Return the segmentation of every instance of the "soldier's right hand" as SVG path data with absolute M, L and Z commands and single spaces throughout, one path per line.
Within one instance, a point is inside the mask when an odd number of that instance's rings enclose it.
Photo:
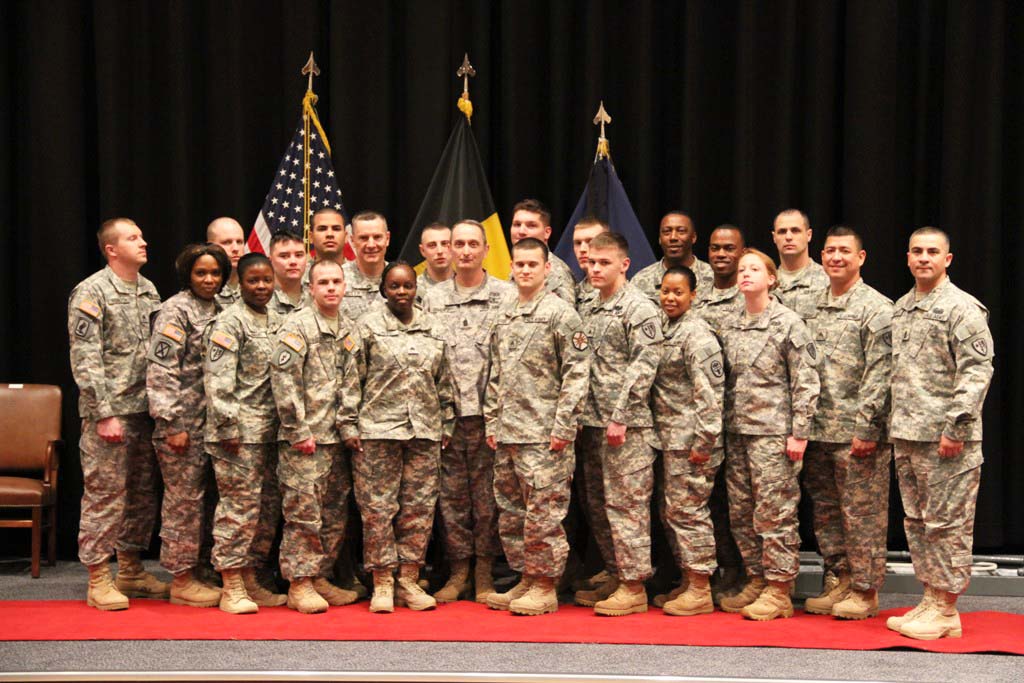
M 491 450 L 496 450 L 497 446 L 496 436 L 491 435 L 491 436 L 486 437 L 486 442 L 488 446 Z
M 221 445 L 224 449 L 230 453 L 235 454 L 239 453 L 240 446 L 240 442 L 238 438 L 233 438 L 221 441 Z
M 316 445 L 315 439 L 311 437 L 304 440 L 293 444 L 293 448 L 307 455 L 314 453 Z
M 114 444 L 123 442 L 124 436 L 123 427 L 120 421 L 115 415 L 98 421 L 96 424 L 96 432 L 99 437 L 106 442 Z
M 181 454 L 186 452 L 189 446 L 189 435 L 187 431 L 183 431 L 178 433 L 167 436 L 165 440 L 166 444 L 171 451 L 178 454 Z
M 351 437 L 344 440 L 345 446 L 351 451 L 358 452 L 362 452 L 361 439 L 357 436 L 355 437 Z

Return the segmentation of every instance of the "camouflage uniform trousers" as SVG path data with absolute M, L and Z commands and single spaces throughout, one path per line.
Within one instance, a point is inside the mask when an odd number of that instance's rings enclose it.
M 363 452 L 354 453 L 352 458 L 356 501 L 363 519 L 364 565 L 368 571 L 386 570 L 400 564 L 423 565 L 438 497 L 440 461 L 440 442 L 423 439 L 397 440 L 368 439 L 362 441 Z
M 594 462 L 598 460 L 603 487 L 599 496 L 595 488 L 588 487 L 587 499 L 595 534 L 604 556 L 603 545 L 610 541 L 613 549 L 615 574 L 622 581 L 644 581 L 652 575 L 650 521 L 654 479 L 653 463 L 655 458 L 655 451 L 649 444 L 651 428 L 627 428 L 624 445 L 614 447 L 607 444 L 606 428 L 584 427 L 581 448 L 586 448 L 587 478 L 594 476 Z
M 448 560 L 460 560 L 472 557 L 494 557 L 501 554 L 497 525 L 497 512 L 493 482 L 494 476 L 494 452 L 486 445 L 483 416 L 458 418 L 449 447 L 441 451 L 441 466 L 439 504 L 445 551 Z
M 189 433 L 189 446 L 184 453 L 174 453 L 166 444 L 165 439 L 156 437 L 153 441 L 164 484 L 164 494 L 161 511 L 161 524 L 160 535 L 162 542 L 160 557 L 161 565 L 171 573 L 176 574 L 193 569 L 199 564 L 203 532 L 208 512 L 204 503 L 208 478 L 213 474 L 201 433 Z
M 726 478 L 730 510 L 731 529 L 749 576 L 761 576 L 770 581 L 794 581 L 799 571 L 799 539 L 797 508 L 800 498 L 799 473 L 803 462 L 792 462 L 785 453 L 786 435 L 745 435 L 729 433 L 727 437 Z
M 330 576 L 344 538 L 348 511 L 348 499 L 352 486 L 351 472 L 347 452 L 341 444 L 317 444 L 313 454 L 305 454 L 293 448 L 286 442 L 279 442 L 277 471 L 281 494 L 281 512 L 284 522 L 279 555 L 282 576 L 289 581 L 307 577 Z
M 216 570 L 262 567 L 266 565 L 281 515 L 281 500 L 277 477 L 277 443 L 241 444 L 237 453 L 230 453 L 221 444 L 207 443 L 207 449 L 211 456 L 219 495 L 213 530 L 214 543 L 212 557 Z
M 974 519 L 982 459 L 982 445 L 980 441 L 965 441 L 963 451 L 959 456 L 948 458 L 938 456 L 938 442 L 918 442 L 894 440 L 896 469 L 905 513 L 904 525 L 916 575 L 921 582 L 938 590 L 959 594 L 966 590 L 970 580 Z
M 681 570 L 711 575 L 716 569 L 715 535 L 708 504 L 715 481 L 723 459 L 723 452 L 716 448 L 707 464 L 694 464 L 689 462 L 689 451 L 666 451 L 662 455 L 664 487 L 661 503 L 662 518 L 667 528 L 674 555 Z
M 826 570 L 851 574 L 853 589 L 864 591 L 881 589 L 885 578 L 889 487 L 892 452 L 890 444 L 880 443 L 876 452 L 862 458 L 851 455 L 849 443 L 828 443 L 811 441 L 808 445 L 804 458 L 804 484 L 812 502 L 814 530 L 820 552 L 825 561 Z
M 743 563 L 741 555 L 731 532 L 729 514 L 729 505 L 726 480 L 726 467 L 719 467 L 709 499 L 709 507 L 714 531 L 717 565 L 722 568 L 742 569 Z M 725 446 L 717 446 L 716 449 L 722 452 L 724 458 Z M 723 444 L 728 435 L 722 433 Z
M 551 452 L 549 443 L 536 444 L 499 444 L 496 454 L 494 472 L 494 494 L 499 510 L 499 530 L 506 557 L 512 569 L 529 576 L 560 578 L 565 570 L 569 547 L 563 523 L 568 511 L 575 463 L 572 443 L 560 452 Z
M 95 422 L 83 419 L 81 423 L 80 455 L 84 488 L 81 504 L 79 540 L 79 557 L 82 563 L 89 566 L 107 561 L 116 550 L 140 552 L 148 549 L 156 519 L 159 490 L 159 480 L 152 440 L 153 422 L 146 413 L 118 416 L 123 428 L 124 438 L 120 444 L 108 444 L 97 435 Z
M 605 507 L 603 464 L 601 455 L 603 446 L 606 442 L 606 428 L 584 426 L 577 438 L 577 451 L 582 455 L 583 463 L 582 485 L 578 487 L 580 498 L 590 526 L 590 530 L 600 555 L 605 570 L 612 574 L 617 574 L 614 547 Z

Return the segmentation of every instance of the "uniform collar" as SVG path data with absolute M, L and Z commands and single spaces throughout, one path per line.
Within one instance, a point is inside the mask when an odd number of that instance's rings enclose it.
M 910 311 L 916 308 L 925 311 L 930 310 L 936 302 L 952 285 L 951 281 L 948 274 L 939 285 L 930 292 L 922 300 L 916 300 L 915 293 L 917 289 L 912 289 L 905 298 L 902 307 L 905 311 Z
M 839 309 L 846 309 L 848 306 L 853 295 L 864 285 L 862 277 L 858 279 L 850 289 L 842 295 L 830 300 L 831 294 L 831 285 L 824 288 L 818 297 L 817 308 L 822 309 L 830 308 Z

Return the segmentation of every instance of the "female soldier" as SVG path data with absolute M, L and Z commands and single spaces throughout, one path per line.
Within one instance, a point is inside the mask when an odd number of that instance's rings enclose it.
M 394 611 L 393 570 L 399 565 L 397 601 L 415 610 L 432 609 L 437 602 L 417 584 L 430 533 L 438 494 L 440 447 L 450 439 L 454 425 L 454 405 L 444 341 L 428 316 L 413 306 L 416 294 L 416 274 L 408 264 L 400 261 L 389 264 L 383 271 L 380 289 L 387 306 L 374 308 L 359 320 L 355 341 L 345 345 L 349 353 L 344 374 L 339 426 L 347 447 L 351 449 L 355 495 L 363 519 L 365 567 L 375 575 L 370 612 Z
M 798 477 L 819 392 L 819 380 L 816 368 L 817 353 L 809 332 L 799 316 L 771 298 L 769 292 L 777 285 L 776 267 L 769 257 L 756 249 L 746 249 L 738 264 L 738 287 L 745 299 L 745 313 L 727 322 L 720 331 L 727 365 L 725 425 L 728 435 L 726 439 L 726 477 L 732 531 L 750 579 L 742 591 L 721 601 L 721 608 L 758 621 L 793 615 L 790 591 L 799 569 L 799 542 L 797 509 L 800 493 Z
M 174 575 L 170 590 L 171 603 L 199 607 L 210 607 L 218 604 L 221 592 L 198 581 L 192 573 L 198 563 L 203 523 L 203 506 L 208 458 L 204 446 L 206 407 L 203 379 L 204 333 L 219 309 L 214 299 L 231 273 L 230 259 L 222 248 L 212 244 L 189 244 L 177 257 L 175 267 L 182 290 L 162 304 L 156 319 L 148 356 L 147 387 L 150 413 L 155 420 L 153 440 L 165 488 L 161 514 L 161 564 Z
M 716 568 L 716 547 L 708 503 L 717 472 L 724 458 L 720 442 L 724 382 L 725 376 L 720 344 L 707 323 L 689 310 L 696 291 L 696 277 L 688 267 L 670 267 L 663 276 L 660 289 L 664 339 L 661 357 L 651 391 L 651 406 L 655 429 L 663 450 L 664 488 L 661 504 L 662 516 L 674 541 L 673 547 L 684 578 L 680 588 L 671 593 L 662 608 L 669 615 L 688 616 L 713 612 L 709 580 Z
M 258 606 L 279 606 L 286 602 L 286 595 L 272 593 L 257 582 L 256 568 L 266 566 L 281 510 L 281 501 L 276 473 L 278 416 L 272 394 L 269 367 L 274 337 L 281 320 L 280 314 L 268 305 L 274 293 L 274 275 L 270 260 L 261 253 L 249 253 L 240 258 L 237 268 L 241 300 L 227 307 L 214 321 L 208 345 L 205 372 L 205 388 L 208 399 L 205 447 L 212 458 L 219 494 L 214 524 L 213 563 L 224 579 L 219 609 L 236 614 L 257 612 Z

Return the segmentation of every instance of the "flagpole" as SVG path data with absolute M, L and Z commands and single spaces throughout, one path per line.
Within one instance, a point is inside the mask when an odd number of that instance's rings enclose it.
M 305 250 L 308 256 L 311 250 L 310 183 L 311 165 L 310 161 L 311 147 L 311 125 L 315 113 L 313 108 L 318 99 L 313 90 L 313 77 L 320 74 L 320 70 L 315 62 L 312 50 L 307 62 L 301 71 L 301 75 L 308 75 L 307 90 L 303 98 L 303 239 Z
M 457 76 L 463 78 L 463 91 L 458 101 L 457 106 L 459 110 L 463 112 L 469 124 L 471 125 L 471 118 L 473 111 L 473 107 L 469 95 L 469 78 L 475 77 L 476 71 L 469 61 L 468 53 L 464 53 L 464 59 L 462 64 L 457 71 Z
M 612 119 L 605 109 L 602 100 L 598 110 L 593 121 L 594 125 L 600 125 L 600 131 L 594 163 L 603 158 L 610 158 L 610 145 L 605 133 L 605 125 L 611 123 Z

